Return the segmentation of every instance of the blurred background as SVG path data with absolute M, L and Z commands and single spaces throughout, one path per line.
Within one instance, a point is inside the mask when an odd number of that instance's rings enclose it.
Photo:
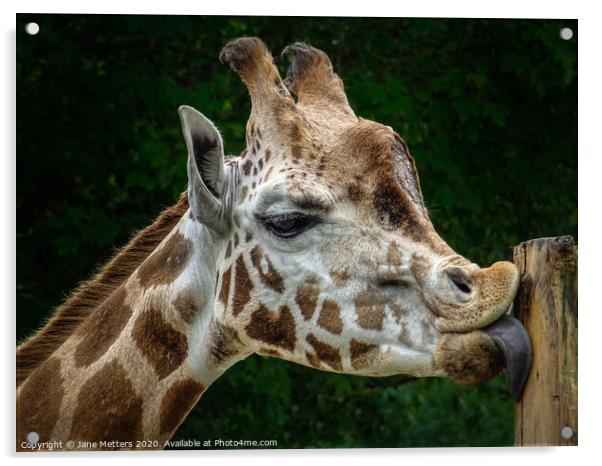
M 231 38 L 247 35 L 261 36 L 277 58 L 285 45 L 302 39 L 327 52 L 345 85 L 350 102 L 357 115 L 392 126 L 407 142 L 417 164 L 425 200 L 436 229 L 457 252 L 482 265 L 511 257 L 514 244 L 536 237 L 570 234 L 577 238 L 577 22 L 569 20 L 507 20 L 71 15 L 27 15 L 17 15 L 17 341 L 21 341 L 40 325 L 79 282 L 87 278 L 133 235 L 176 199 L 186 186 L 186 150 L 177 113 L 179 104 L 193 105 L 216 123 L 224 137 L 226 153 L 237 154 L 244 148 L 244 129 L 250 106 L 246 90 L 236 75 L 216 59 L 222 46 Z M 177 433 L 175 439 L 276 439 L 280 448 L 337 447 L 469 446 L 512 445 L 514 405 L 506 392 L 503 376 L 477 387 L 461 387 L 444 380 L 372 379 L 325 373 L 270 358 L 254 356 L 234 366 L 210 388 Z M 24 25 L 33 20 L 41 26 L 37 36 L 26 35 Z M 562 40 L 560 29 L 572 28 L 573 39 Z M 287 63 L 276 58 L 283 75 Z

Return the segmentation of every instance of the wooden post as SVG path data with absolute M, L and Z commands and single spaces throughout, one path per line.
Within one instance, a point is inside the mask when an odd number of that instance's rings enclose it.
M 533 349 L 533 364 L 521 400 L 516 404 L 515 419 L 515 446 L 566 445 L 577 445 L 578 440 L 577 405 L 578 388 L 577 371 L 577 331 L 578 323 L 577 300 L 577 248 L 571 236 L 553 238 L 541 238 L 524 242 L 514 248 L 514 262 L 521 272 L 521 282 L 515 302 L 515 315 L 523 323 L 531 338 Z

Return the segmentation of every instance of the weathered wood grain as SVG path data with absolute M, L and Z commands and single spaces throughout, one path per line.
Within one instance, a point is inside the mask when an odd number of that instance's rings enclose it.
M 555 445 L 578 445 L 577 398 L 578 394 L 577 359 L 578 300 L 577 295 L 577 248 L 571 236 L 553 238 L 540 238 L 521 243 L 514 250 L 514 261 L 521 273 L 521 282 L 515 303 L 515 316 L 523 323 L 531 338 L 533 349 L 533 364 L 521 400 L 516 404 L 515 419 L 515 446 Z

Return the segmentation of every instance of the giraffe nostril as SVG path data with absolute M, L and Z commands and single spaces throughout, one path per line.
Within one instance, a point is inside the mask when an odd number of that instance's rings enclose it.
M 467 285 L 461 282 L 456 281 L 452 279 L 452 281 L 456 288 L 463 292 L 464 293 L 469 293 L 471 292 L 471 288 Z
M 460 267 L 454 266 L 446 268 L 445 272 L 453 288 L 458 291 L 465 294 L 470 294 L 472 290 L 470 278 L 466 270 Z

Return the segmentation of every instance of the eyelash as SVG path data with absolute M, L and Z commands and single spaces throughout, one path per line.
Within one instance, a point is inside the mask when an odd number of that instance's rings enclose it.
M 314 217 L 309 216 L 296 212 L 292 213 L 282 214 L 261 219 L 262 222 L 265 228 L 273 234 L 281 238 L 289 239 L 297 236 L 315 225 L 319 221 Z M 279 223 L 286 222 L 291 221 L 293 222 L 290 228 L 280 228 Z

